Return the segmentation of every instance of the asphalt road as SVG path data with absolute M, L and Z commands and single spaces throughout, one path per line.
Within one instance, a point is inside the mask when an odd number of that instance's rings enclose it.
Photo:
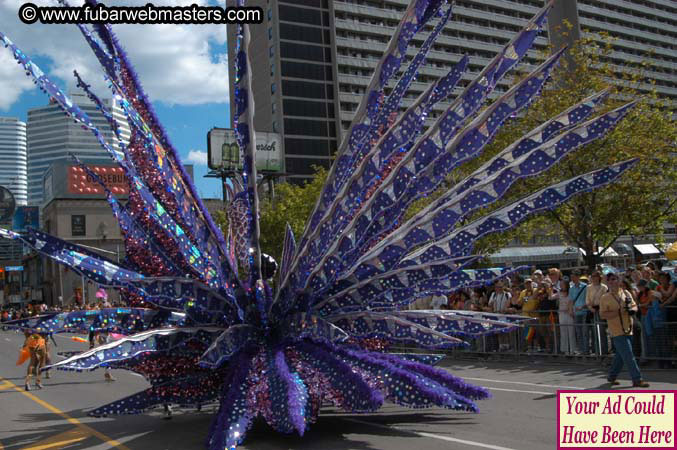
M 493 398 L 481 402 L 479 414 L 456 412 L 441 409 L 411 410 L 388 404 L 376 414 L 344 414 L 327 407 L 303 438 L 275 433 L 262 422 L 255 423 L 242 449 L 259 450 L 285 449 L 358 450 L 426 450 L 449 449 L 539 450 L 556 448 L 556 390 L 561 389 L 606 389 L 604 368 L 561 364 L 548 364 L 542 361 L 505 362 L 445 361 L 443 366 L 470 382 L 490 388 Z M 105 449 L 109 448 L 154 450 L 167 449 L 202 449 L 213 412 L 211 405 L 201 412 L 177 410 L 171 420 L 164 420 L 160 410 L 141 415 L 95 419 L 86 416 L 90 409 L 144 389 L 148 385 L 142 377 L 122 371 L 115 372 L 116 382 L 106 383 L 100 370 L 89 373 L 55 372 L 42 390 L 22 391 L 25 366 L 18 367 L 14 365 L 23 337 L 13 332 L 0 332 L 0 449 Z M 674 371 L 654 370 L 643 373 L 654 389 L 676 389 Z M 67 336 L 56 336 L 59 351 L 85 349 L 86 344 L 72 342 Z M 630 382 L 624 372 L 620 388 L 629 388 Z

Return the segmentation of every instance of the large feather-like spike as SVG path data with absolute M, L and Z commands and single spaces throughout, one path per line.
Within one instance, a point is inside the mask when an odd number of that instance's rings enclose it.
M 340 342 L 345 341 L 349 337 L 347 333 L 331 323 L 317 316 L 310 313 L 297 313 L 289 316 L 285 323 L 281 328 L 285 335 L 291 336 L 295 339 L 301 339 L 308 338 L 316 340 L 325 340 L 331 342 Z
M 625 172 L 637 163 L 638 159 L 631 159 L 554 184 L 522 199 L 512 203 L 492 213 L 456 230 L 447 236 L 424 246 L 409 254 L 405 248 L 393 245 L 379 249 L 378 256 L 367 253 L 359 262 L 355 270 L 365 270 L 365 266 L 383 267 L 385 272 L 399 263 L 406 264 L 422 264 L 465 254 L 471 250 L 476 240 L 489 234 L 510 229 L 518 225 L 531 215 L 543 211 L 553 209 L 560 205 L 576 194 L 590 191 L 613 182 Z
M 387 353 L 383 353 L 376 357 L 409 371 L 416 373 L 426 378 L 434 381 L 444 387 L 469 399 L 478 400 L 489 398 L 490 396 L 488 389 L 471 385 L 465 382 L 460 378 L 452 375 L 445 370 L 432 367 L 428 365 L 417 362 L 404 360 L 402 357 Z
M 267 372 L 264 376 L 268 376 L 268 385 L 270 400 L 272 404 L 270 417 L 268 417 L 269 423 L 275 430 L 284 433 L 290 433 L 295 430 L 302 436 L 306 427 L 306 415 L 307 389 L 300 377 L 291 371 L 287 363 L 283 349 L 279 348 L 267 355 Z
M 185 231 L 175 222 L 137 174 L 135 169 L 127 163 L 125 153 L 112 147 L 105 140 L 86 113 L 70 100 L 27 56 L 0 31 L 0 37 L 6 46 L 12 48 L 14 56 L 34 79 L 40 88 L 44 90 L 55 100 L 68 116 L 79 122 L 93 133 L 98 142 L 123 169 L 135 192 L 140 196 L 147 208 L 150 217 L 155 221 L 158 226 L 167 230 L 174 230 L 167 235 L 175 242 L 177 247 L 190 266 L 194 267 L 208 283 L 217 283 L 216 275 L 218 272 L 211 262 L 206 260 L 197 248 L 187 239 L 180 237 L 185 235 Z
M 336 197 L 334 186 L 334 179 L 343 179 L 352 172 L 352 157 L 361 147 L 370 135 L 370 131 L 381 107 L 381 99 L 383 88 L 390 79 L 397 71 L 405 59 L 408 46 L 411 40 L 416 33 L 439 8 L 443 2 L 438 0 L 414 0 L 408 6 L 384 53 L 375 70 L 354 116 L 345 139 L 341 143 L 337 152 L 337 159 L 330 170 L 325 186 L 316 204 L 300 240 L 300 246 L 304 247 L 310 233 L 315 227 L 318 214 L 318 210 L 327 208 Z M 281 288 L 285 288 L 286 282 L 283 282 Z
M 402 309 L 420 298 L 429 297 L 433 295 L 444 295 L 465 288 L 472 288 L 490 284 L 497 279 L 505 277 L 524 269 L 524 267 L 513 268 L 481 269 L 455 271 L 446 276 L 437 278 L 423 280 L 406 288 L 394 287 L 375 288 L 367 291 L 355 291 L 341 296 L 313 308 L 322 316 L 334 314 L 372 310 L 390 311 Z
M 402 311 L 390 311 L 386 313 L 374 311 L 339 314 L 330 316 L 326 319 L 339 324 L 351 321 L 355 318 L 367 318 L 372 321 L 381 319 L 385 316 L 397 317 L 447 335 L 463 339 L 470 339 L 492 334 L 512 332 L 520 325 L 511 319 L 503 319 L 503 315 L 496 315 L 495 319 L 488 319 L 484 317 L 476 317 L 454 311 L 428 310 L 404 310 Z M 361 334 L 369 330 L 360 330 Z M 523 319 L 530 319 L 525 317 L 519 316 Z
M 251 367 L 251 356 L 241 352 L 237 360 L 230 367 L 230 373 L 223 385 L 223 392 L 221 397 L 219 410 L 211 425 L 207 445 L 209 450 L 233 449 L 244 440 L 245 435 L 250 426 L 253 419 L 253 413 L 247 405 L 247 394 L 250 388 L 250 384 L 247 378 Z
M 428 113 L 437 102 L 445 98 L 455 87 L 468 66 L 468 57 L 464 56 L 458 64 L 443 78 L 432 84 L 397 120 L 378 141 L 339 191 L 333 204 L 323 213 L 318 213 L 316 223 L 306 241 L 307 246 L 298 251 L 293 267 L 286 273 L 292 276 L 307 269 L 311 263 L 307 253 L 315 255 L 319 253 L 318 242 L 322 242 L 324 249 L 331 241 L 327 236 L 336 236 L 337 232 L 343 229 L 365 197 L 382 179 L 387 167 L 396 164 L 405 152 L 409 149 L 412 142 L 420 132 Z M 296 285 L 296 278 L 290 282 Z M 296 270 L 291 270 L 295 267 L 300 267 Z M 282 300 L 288 301 L 289 297 Z
M 293 231 L 288 222 L 286 225 L 285 239 L 284 237 L 282 259 L 280 264 L 279 273 L 279 280 L 281 281 L 285 279 L 287 275 L 289 270 L 296 251 L 296 243 Z
M 357 412 L 371 412 L 380 408 L 384 400 L 383 394 L 371 386 L 347 364 L 336 358 L 331 352 L 313 343 L 302 341 L 294 345 L 295 349 L 299 351 L 304 358 L 304 362 L 323 374 L 333 389 L 341 393 L 343 397 L 340 401 L 340 407 L 346 411 Z
M 547 170 L 569 153 L 607 134 L 625 117 L 634 106 L 634 102 L 620 107 L 557 136 L 523 155 L 491 175 L 480 172 L 479 176 L 485 175 L 475 185 L 459 194 L 457 188 L 452 188 L 436 202 L 440 205 L 435 209 L 427 210 L 425 214 L 418 214 L 413 220 L 409 221 L 396 233 L 390 235 L 381 242 L 378 247 L 395 244 L 412 248 L 442 236 L 450 232 L 460 220 L 480 208 L 484 208 L 501 198 L 514 183 L 523 178 L 537 175 Z
M 150 409 L 167 404 L 176 404 L 194 407 L 214 401 L 218 397 L 221 387 L 220 381 L 210 374 L 201 374 L 194 376 L 168 381 L 162 384 L 154 386 L 145 390 L 92 410 L 88 415 L 94 417 L 104 417 L 112 415 L 127 415 L 140 414 Z
M 589 117 L 598 105 L 608 97 L 609 90 L 605 89 L 599 93 L 594 94 L 532 130 L 500 152 L 494 157 L 481 166 L 474 172 L 456 185 L 453 189 L 458 195 L 480 181 L 488 177 L 525 154 L 546 142 L 559 133 L 575 127 Z M 442 202 L 436 201 L 415 216 L 416 220 L 431 210 L 437 208 Z
M 104 366 L 115 362 L 132 359 L 142 354 L 154 352 L 170 352 L 175 348 L 186 344 L 190 340 L 198 340 L 208 344 L 222 331 L 218 328 L 166 328 L 146 331 L 129 336 L 120 339 L 91 349 L 79 354 L 45 367 L 44 371 L 54 368 L 62 370 L 71 370 L 80 371 L 93 370 L 100 366 Z
M 461 164 L 478 156 L 486 144 L 490 141 L 506 119 L 528 104 L 546 82 L 548 75 L 562 55 L 561 51 L 548 59 L 532 74 L 513 87 L 490 106 L 444 147 L 440 147 L 431 139 L 425 139 L 400 161 L 397 166 L 380 187 L 365 204 L 366 213 L 357 216 L 346 229 L 356 231 L 352 246 L 335 244 L 336 250 L 328 249 L 327 256 L 336 253 L 336 258 L 344 261 L 343 268 L 356 260 L 363 248 L 367 247 L 382 234 L 386 233 L 398 223 L 409 205 L 440 185 L 448 173 Z
M 180 160 L 158 120 L 151 104 L 148 100 L 124 51 L 119 44 L 110 26 L 106 24 L 99 24 L 94 27 L 107 47 L 107 51 L 101 48 L 85 26 L 77 25 L 104 68 L 110 80 L 111 88 L 128 115 L 131 125 L 138 127 L 146 138 L 155 142 L 151 143 L 152 151 L 147 153 L 153 156 L 158 149 L 159 158 L 154 161 L 154 167 L 162 174 L 161 179 L 153 175 L 146 178 L 141 177 L 145 182 L 153 184 L 164 183 L 162 188 L 158 188 L 155 193 L 173 201 L 179 206 L 170 210 L 179 214 L 174 218 L 180 220 L 184 226 L 188 225 L 197 241 L 197 245 L 217 260 L 222 259 L 224 264 L 215 268 L 218 274 L 223 270 L 228 282 L 237 285 L 236 270 L 226 256 L 226 244 L 220 230 L 213 222 Z M 68 5 L 65 1 L 59 0 L 61 4 Z
M 220 367 L 233 356 L 248 345 L 254 342 L 257 337 L 257 331 L 255 327 L 245 324 L 238 324 L 230 327 L 222 332 L 219 336 L 209 347 L 200 358 L 199 365 L 203 367 L 215 369 Z
M 234 125 L 239 146 L 244 158 L 243 175 L 249 209 L 249 228 L 248 232 L 249 248 L 248 247 L 250 285 L 254 285 L 255 281 L 261 279 L 261 253 L 259 241 L 260 232 L 258 219 L 259 209 L 259 204 L 257 186 L 255 158 L 256 149 L 254 123 L 254 99 L 251 85 L 252 81 L 251 67 L 248 55 L 248 49 L 250 41 L 250 28 L 246 25 L 237 25 L 235 100 Z M 244 6 L 244 0 L 238 0 L 238 5 Z
M 521 109 L 538 93 L 562 54 L 562 50 L 552 56 L 533 73 L 509 90 L 488 108 L 457 136 L 447 144 L 435 142 L 435 137 L 445 129 L 441 126 L 437 130 L 438 122 L 412 150 L 402 158 L 380 186 L 369 197 L 362 208 L 363 212 L 354 217 L 338 237 L 334 236 L 332 243 L 313 267 L 307 282 L 317 288 L 317 280 L 313 280 L 314 276 L 320 268 L 338 265 L 338 272 L 350 265 L 360 255 L 362 247 L 398 223 L 399 218 L 413 201 L 436 188 L 443 180 L 445 174 L 462 163 L 477 156 L 508 117 Z M 333 259 L 327 264 L 329 258 Z
M 448 348 L 468 345 L 463 340 L 435 330 L 423 325 L 389 313 L 367 312 L 361 312 L 332 317 L 332 322 L 352 336 L 362 338 L 377 338 L 400 344 L 413 344 L 426 348 Z
M 420 408 L 436 406 L 452 409 L 477 412 L 477 407 L 471 400 L 448 389 L 437 382 L 415 372 L 401 368 L 394 364 L 380 358 L 381 353 L 353 350 L 324 344 L 328 349 L 348 363 L 357 367 L 377 377 L 377 384 L 385 393 L 388 399 L 398 404 L 415 408 Z M 409 387 L 405 390 L 401 389 L 402 384 Z
M 154 326 L 162 326 L 179 325 L 184 321 L 185 315 L 143 308 L 103 308 L 105 309 L 75 311 L 60 313 L 52 313 L 3 323 L 4 326 L 25 330 L 34 330 L 40 333 L 46 333 L 50 334 L 63 332 L 84 333 L 91 331 L 115 331 L 121 333 L 128 334 Z

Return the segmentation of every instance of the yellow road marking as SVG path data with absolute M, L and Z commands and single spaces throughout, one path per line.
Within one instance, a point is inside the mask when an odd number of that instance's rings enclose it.
M 49 437 L 48 438 L 33 444 L 27 447 L 24 447 L 20 450 L 37 450 L 58 449 L 63 448 L 68 445 L 76 443 L 86 439 L 92 435 L 78 428 Z
M 60 416 L 84 432 L 94 436 L 111 446 L 123 450 L 132 450 L 120 442 L 111 438 L 74 418 L 71 417 L 67 414 L 49 403 L 22 389 L 10 381 L 0 377 L 0 381 L 5 380 L 5 383 L 9 383 L 13 389 L 20 393 L 28 398 L 51 412 Z
M 3 390 L 9 389 L 13 387 L 13 384 L 7 381 L 6 381 L 0 384 L 0 391 Z M 2 448 L 0 445 L 0 450 L 2 450 Z

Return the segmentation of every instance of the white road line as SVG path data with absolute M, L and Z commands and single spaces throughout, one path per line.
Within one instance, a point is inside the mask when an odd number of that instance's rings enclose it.
M 574 389 L 581 390 L 586 388 L 568 386 L 552 385 L 544 384 L 523 382 L 513 381 L 497 380 L 481 378 L 475 378 L 467 377 L 460 375 L 459 376 L 466 380 L 480 381 L 485 382 L 498 383 L 513 384 L 531 386 L 551 388 L 570 389 Z
M 552 392 L 545 392 L 533 391 L 521 390 L 507 389 L 490 387 L 484 386 L 486 388 L 491 390 L 500 391 L 512 392 L 521 393 L 535 394 L 542 395 L 556 395 L 556 393 Z
M 514 449 L 473 441 L 464 440 L 446 436 L 423 432 L 410 431 L 399 427 L 393 427 L 366 421 L 355 419 L 342 418 L 342 420 L 371 426 L 384 429 L 394 430 L 419 436 L 457 443 L 494 450 L 514 450 Z

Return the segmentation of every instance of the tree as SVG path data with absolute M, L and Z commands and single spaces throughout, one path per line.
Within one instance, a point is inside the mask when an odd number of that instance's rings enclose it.
M 540 97 L 529 108 L 522 117 L 505 125 L 485 151 L 482 158 L 463 168 L 456 178 L 481 164 L 537 125 L 563 111 L 575 103 L 605 88 L 611 88 L 610 96 L 600 113 L 611 110 L 631 100 L 637 100 L 637 105 L 618 127 L 606 136 L 574 152 L 541 176 L 518 182 L 495 208 L 545 186 L 628 158 L 639 158 L 640 162 L 619 181 L 605 188 L 579 195 L 552 212 L 533 218 L 512 232 L 490 237 L 481 241 L 475 250 L 482 252 L 495 251 L 517 235 L 525 237 L 540 233 L 559 234 L 565 243 L 582 248 L 586 253 L 586 264 L 594 269 L 596 255 L 604 252 L 622 235 L 662 234 L 663 222 L 677 220 L 677 176 L 676 161 L 677 124 L 671 118 L 672 113 L 654 92 L 640 94 L 639 87 L 646 88 L 649 82 L 643 75 L 652 68 L 645 63 L 638 64 L 627 71 L 611 64 L 612 40 L 602 33 L 595 37 L 580 39 L 569 51 L 569 55 L 553 73 L 552 79 Z

